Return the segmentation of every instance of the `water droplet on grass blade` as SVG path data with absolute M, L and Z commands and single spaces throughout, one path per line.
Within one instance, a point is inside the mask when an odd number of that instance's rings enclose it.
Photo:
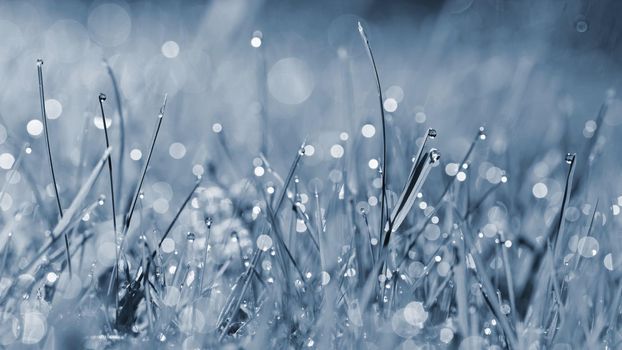
M 196 236 L 195 233 L 191 232 L 188 232 L 186 236 L 186 239 L 190 242 L 194 242 Z
M 484 126 L 480 127 L 478 133 L 480 141 L 481 140 L 485 140 L 487 136 L 485 130 Z
M 250 43 L 252 47 L 257 48 L 258 48 L 262 45 L 262 41 L 263 35 L 261 31 L 257 30 L 253 32 Z

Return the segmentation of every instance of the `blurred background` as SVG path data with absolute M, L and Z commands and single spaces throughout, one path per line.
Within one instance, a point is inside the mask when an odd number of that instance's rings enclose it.
M 363 141 L 352 146 L 370 158 L 380 157 L 379 110 L 373 73 L 356 27 L 359 20 L 366 28 L 378 66 L 388 121 L 388 137 L 406 142 L 421 136 L 428 126 L 439 130 L 437 145 L 447 161 L 459 161 L 481 124 L 489 129 L 491 160 L 497 158 L 505 170 L 534 160 L 534 154 L 561 159 L 567 151 L 580 152 L 600 126 L 611 150 L 619 147 L 621 141 L 614 138 L 622 121 L 622 105 L 614 93 L 619 87 L 622 25 L 616 15 L 622 11 L 622 2 L 565 0 L 541 1 L 486 0 L 410 1 L 246 1 L 242 0 L 196 1 L 4 1 L 0 2 L 0 117 L 0 161 L 3 171 L 10 168 L 24 142 L 31 142 L 34 154 L 44 154 L 37 86 L 35 59 L 42 58 L 52 151 L 58 168 L 75 169 L 83 150 L 85 162 L 91 165 L 103 150 L 103 133 L 98 101 L 100 91 L 109 96 L 105 104 L 113 144 L 120 143 L 120 111 L 125 121 L 125 148 L 116 147 L 113 156 L 126 165 L 126 174 L 137 174 L 144 159 L 164 93 L 168 94 L 167 112 L 152 164 L 153 181 L 192 180 L 192 166 L 210 161 L 221 166 L 223 141 L 217 141 L 216 134 L 222 133 L 230 155 L 243 173 L 252 171 L 251 160 L 264 150 L 274 167 L 285 173 L 298 145 L 306 138 L 313 156 L 304 163 L 309 174 L 325 172 L 322 161 L 336 158 L 330 147 L 348 140 L 349 134 L 360 138 L 363 125 L 372 124 Z M 71 175 L 58 180 L 64 202 L 70 202 Z M 609 97 L 610 106 L 603 125 L 594 124 L 600 105 Z M 604 171 L 619 157 L 605 153 L 599 165 Z M 42 157 L 41 165 L 33 174 L 48 180 L 48 171 Z M 116 77 L 119 95 L 117 99 L 107 64 Z M 10 209 L 9 194 L 3 197 L 2 209 Z

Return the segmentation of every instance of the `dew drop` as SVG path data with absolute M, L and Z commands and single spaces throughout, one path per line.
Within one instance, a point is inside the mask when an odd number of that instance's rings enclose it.
M 257 48 L 258 48 L 262 45 L 262 41 L 263 35 L 261 31 L 257 30 L 253 32 L 250 43 L 252 47 Z
M 431 162 L 434 166 L 438 165 L 441 155 L 436 149 L 431 149 L 429 153 Z
M 190 242 L 194 242 L 196 236 L 195 233 L 191 232 L 188 232 L 186 236 L 187 240 Z
M 481 140 L 485 140 L 487 136 L 485 130 L 485 129 L 483 126 L 479 128 L 479 133 L 478 131 L 479 139 Z

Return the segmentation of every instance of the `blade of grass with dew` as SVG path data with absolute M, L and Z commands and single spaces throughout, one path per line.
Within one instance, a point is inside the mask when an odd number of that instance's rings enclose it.
M 117 179 L 123 179 L 124 171 L 123 160 L 125 149 L 125 121 L 120 90 L 117 81 L 116 77 L 112 68 L 109 64 L 107 60 L 103 61 L 111 81 L 115 98 L 116 103 L 116 107 L 119 115 L 119 165 L 117 168 Z M 123 183 L 121 180 L 117 185 L 116 190 L 118 195 L 117 197 L 120 202 L 124 202 L 122 197 L 124 192 L 122 191 Z
M 53 187 L 60 220 L 62 220 L 63 215 L 63 211 L 59 195 L 55 172 L 54 169 L 49 137 L 49 133 L 45 103 L 45 99 L 42 68 L 43 64 L 43 59 L 37 59 L 37 65 L 38 81 L 40 102 L 41 112 L 41 116 L 44 128 L 44 134 L 47 153 Z M 71 276 L 72 270 L 69 252 L 69 242 L 66 233 L 64 237 L 65 242 L 68 268 Z
M 182 204 L 176 213 L 173 219 L 169 224 L 163 235 L 160 240 L 157 246 L 157 249 L 160 249 L 164 241 L 170 233 L 176 222 L 186 206 L 201 183 L 201 178 L 199 177 L 195 183 L 192 189 L 188 195 L 187 195 Z M 155 250 L 152 254 L 152 256 L 155 256 Z
M 136 204 L 143 185 L 144 179 L 150 163 L 155 145 L 161 126 L 164 116 L 167 100 L 167 96 L 165 93 L 162 105 L 160 108 L 157 118 L 156 125 L 151 141 L 147 159 L 143 167 L 138 184 L 136 186 L 132 200 L 129 205 L 129 209 L 125 211 L 127 213 L 123 224 L 122 237 L 124 237 L 129 229 L 129 227 Z
M 411 180 L 412 183 L 406 186 L 407 189 L 417 189 L 416 193 L 423 185 L 431 168 L 438 163 L 438 153 L 435 149 L 431 149 L 420 161 L 420 164 L 418 168 L 421 169 Z M 378 275 L 383 269 L 386 263 L 385 259 L 387 254 L 386 249 L 381 249 L 382 253 L 373 268 L 364 288 L 361 300 L 361 304 L 365 306 L 370 302 L 376 288 L 376 283 Z M 390 228 L 385 239 L 381 244 L 386 248 L 389 242 L 391 229 Z
M 386 119 L 384 111 L 383 102 L 382 89 L 377 68 L 371 47 L 365 30 L 360 21 L 358 23 L 358 30 L 370 60 L 374 73 L 378 97 L 381 117 L 382 139 L 382 162 L 381 166 L 382 172 L 381 180 L 382 184 L 381 199 L 381 211 L 379 227 L 380 241 L 383 242 L 384 228 L 385 210 L 388 211 L 386 200 L 386 190 L 387 182 L 386 184 L 388 166 L 387 151 L 386 128 Z M 379 247 L 378 256 L 379 258 L 382 248 L 383 247 Z
M 111 197 L 112 216 L 113 228 L 113 236 L 115 244 L 115 266 L 118 266 L 119 262 L 119 249 L 117 248 L 118 242 L 117 219 L 116 213 L 115 190 L 113 177 L 112 159 L 110 153 L 107 160 L 109 175 L 109 181 Z M 105 139 L 106 147 L 109 148 L 110 146 L 107 123 L 104 111 L 103 103 L 106 99 L 106 95 L 100 92 L 98 99 L 101 112 L 102 122 L 104 130 Z M 118 304 L 117 307 L 118 310 Z

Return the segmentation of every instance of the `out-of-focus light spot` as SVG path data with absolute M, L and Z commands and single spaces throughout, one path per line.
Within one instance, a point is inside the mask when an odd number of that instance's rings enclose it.
M 584 19 L 580 19 L 576 21 L 575 26 L 576 31 L 580 33 L 584 33 L 588 31 L 589 27 L 589 23 Z
M 195 164 L 192 169 L 193 176 L 194 175 L 198 177 L 202 176 L 204 173 L 204 168 L 203 166 L 199 164 Z
M 306 63 L 300 59 L 292 57 L 288 57 L 280 60 L 273 65 L 269 70 L 267 79 L 268 89 L 271 95 L 278 101 L 284 104 L 292 105 L 299 104 L 307 100 L 310 96 L 314 88 L 314 78 L 312 72 Z
M 5 62 L 19 54 L 21 50 L 25 43 L 24 40 L 24 36 L 21 29 L 14 23 L 10 21 L 2 19 L 0 22 L 0 30 L 3 34 L 3 42 L 0 46 L 0 60 Z M 4 11 L 10 11 L 10 7 L 5 7 L 7 8 L 3 8 Z M 9 16 L 4 18 L 10 18 Z
M 584 127 L 587 132 L 592 133 L 596 131 L 597 127 L 597 125 L 595 121 L 593 120 L 588 120 L 585 124 L 585 126 Z
M 54 272 L 49 272 L 46 276 L 46 278 L 47 282 L 52 284 L 56 282 L 58 280 L 59 276 Z
M 55 59 L 64 63 L 70 63 L 79 62 L 89 51 L 90 42 L 87 30 L 82 24 L 74 20 L 67 20 L 63 19 L 55 22 L 44 34 L 44 42 L 46 53 L 46 57 Z
M 487 223 L 482 229 L 482 231 L 486 237 L 491 238 L 497 235 L 497 230 L 498 230 L 496 225 L 492 223 Z
M 383 103 L 383 107 L 385 110 L 386 111 L 391 113 L 392 112 L 396 111 L 398 107 L 398 103 L 396 99 L 392 98 L 387 98 Z
M 13 204 L 13 199 L 11 195 L 7 193 L 4 193 L 0 201 L 0 208 L 2 211 L 6 211 L 10 210 Z
M 161 51 L 164 56 L 168 58 L 174 58 L 178 56 L 180 49 L 178 44 L 174 41 L 167 41 L 161 46 Z
M 461 182 L 465 181 L 467 177 L 465 172 L 461 171 L 459 171 L 456 175 L 456 179 Z
M 371 206 L 376 206 L 378 204 L 378 200 L 377 197 L 374 196 L 370 196 L 368 199 L 368 204 Z
M 96 128 L 100 130 L 102 130 L 104 129 L 104 125 L 101 116 L 96 116 L 93 118 L 93 122 Z M 110 118 L 106 118 L 106 128 L 109 129 L 111 128 L 112 124 L 112 119 Z
M 459 171 L 459 167 L 457 163 L 448 163 L 445 167 L 445 171 L 447 175 L 451 176 L 455 176 L 458 172 Z
M 497 184 L 502 181 L 503 171 L 499 168 L 495 166 L 491 166 L 486 172 L 486 178 L 489 182 L 493 184 Z
M 137 161 L 141 159 L 142 157 L 142 151 L 139 149 L 132 149 L 130 152 L 130 158 L 135 161 Z
M 404 97 L 404 93 L 401 87 L 396 85 L 392 85 L 394 86 L 391 86 L 386 90 L 385 95 L 387 98 L 391 98 L 395 99 L 398 103 L 402 102 L 402 101 Z
M 186 152 L 186 150 L 185 146 L 181 143 L 175 142 L 170 145 L 169 150 L 169 154 L 172 158 L 177 159 L 181 159 L 185 156 Z
M 162 241 L 161 250 L 165 253 L 172 253 L 175 249 L 175 241 L 171 238 L 167 237 Z
M 443 277 L 447 276 L 447 275 L 451 269 L 451 265 L 449 263 L 445 262 L 441 262 L 437 267 L 437 271 L 440 276 Z
M 0 168 L 7 170 L 11 169 L 15 161 L 15 159 L 12 154 L 8 153 L 3 153 L 1 154 L 0 155 Z
M 36 119 L 35 119 L 28 121 L 26 128 L 28 133 L 32 136 L 38 136 L 42 133 L 43 129 L 43 124 L 40 120 Z
M 257 48 L 261 46 L 262 40 L 261 38 L 257 37 L 252 37 L 251 42 L 251 46 L 255 48 Z
M 586 236 L 579 239 L 577 245 L 577 250 L 582 257 L 589 258 L 596 256 L 598 252 L 599 248 L 599 242 L 595 238 L 590 236 Z
M 546 197 L 548 193 L 548 189 L 546 185 L 543 183 L 539 182 L 534 185 L 532 189 L 533 196 L 540 199 Z
M 454 337 L 454 333 L 452 329 L 448 328 L 442 328 L 440 331 L 440 335 L 439 337 L 440 341 L 446 344 L 449 344 L 452 340 Z
M 311 156 L 315 153 L 315 149 L 314 146 L 310 145 L 305 145 L 304 149 L 306 157 L 307 156 Z
M 212 126 L 212 131 L 215 133 L 220 133 L 222 130 L 222 125 L 219 123 L 214 123 Z
M 115 251 L 116 247 L 113 241 L 105 241 L 98 244 L 96 254 L 98 263 L 104 266 L 109 266 L 114 265 L 116 255 Z
M 426 114 L 423 112 L 417 112 L 415 115 L 415 121 L 420 124 L 425 122 L 427 118 L 426 119 Z
M 2 144 L 6 141 L 7 137 L 7 133 L 6 128 L 2 125 L 0 123 L 0 144 Z
M 372 180 L 372 185 L 374 188 L 378 188 L 378 189 L 382 187 L 382 181 L 381 177 L 379 177 Z
M 22 335 L 22 343 L 27 344 L 35 344 L 41 341 L 45 335 L 47 331 L 47 324 L 46 317 L 42 313 L 38 312 L 27 312 L 23 314 Z
M 421 328 L 423 327 L 423 323 L 427 320 L 428 316 L 428 312 L 424 308 L 422 303 L 413 301 L 413 302 L 408 303 L 404 309 L 403 314 L 405 320 L 410 324 Z
M 505 247 L 507 248 L 511 248 L 512 246 L 512 241 L 510 240 L 506 240 L 504 243 Z
M 305 220 L 297 219 L 296 224 L 296 232 L 302 233 L 303 232 L 307 231 L 307 227 L 304 221 Z
M 620 214 L 620 206 L 619 206 L 615 204 L 613 205 L 612 206 L 612 213 L 615 217 L 616 216 Z
M 330 149 L 330 153 L 333 158 L 338 158 L 336 159 L 343 157 L 344 153 L 344 149 L 341 145 L 337 144 L 334 144 Z
M 339 135 L 340 140 L 345 141 L 347 141 L 349 138 L 349 136 L 347 132 L 344 132 L 340 133 L 340 137 Z
M 263 167 L 259 166 L 258 166 L 254 168 L 254 172 L 255 176 L 260 177 L 264 175 L 265 171 Z
M 272 246 L 273 242 L 270 236 L 263 234 L 259 236 L 258 237 L 256 241 L 257 246 L 260 250 L 265 251 L 269 250 Z
M 376 131 L 374 125 L 370 124 L 366 124 L 361 128 L 361 132 L 364 137 L 369 138 L 373 137 L 375 135 Z
M 379 163 L 377 159 L 373 158 L 369 160 L 368 165 L 370 169 L 377 169 L 379 165 Z
M 59 118 L 62 113 L 63 110 L 62 105 L 58 100 L 54 99 L 47 99 L 45 102 L 45 107 L 47 119 L 55 119 Z
M 613 254 L 609 253 L 604 257 L 603 264 L 607 270 L 612 271 L 614 270 L 613 264 L 613 260 L 612 255 Z
M 163 214 L 167 212 L 169 208 L 169 201 L 164 198 L 157 198 L 153 203 L 153 210 L 159 214 Z
M 324 271 L 322 271 L 321 274 L 321 282 L 323 286 L 327 285 L 330 281 L 330 274 L 328 272 Z
M 334 183 L 338 183 L 342 181 L 342 179 L 343 175 L 341 171 L 337 169 L 334 169 L 329 172 L 329 179 Z
M 257 30 L 253 32 L 252 37 L 250 42 L 251 46 L 255 48 L 259 48 L 262 44 L 262 40 L 263 36 L 262 32 L 258 30 Z
M 88 22 L 87 26 L 91 36 L 95 41 L 104 46 L 118 46 L 126 41 L 131 31 L 131 19 L 125 8 L 113 3 L 104 3 L 94 8 L 90 13 L 88 17 Z

